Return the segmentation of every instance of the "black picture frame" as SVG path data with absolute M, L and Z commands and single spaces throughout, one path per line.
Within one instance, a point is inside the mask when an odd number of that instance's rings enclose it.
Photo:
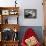
M 37 10 L 35 9 L 24 9 L 24 18 L 37 18 Z

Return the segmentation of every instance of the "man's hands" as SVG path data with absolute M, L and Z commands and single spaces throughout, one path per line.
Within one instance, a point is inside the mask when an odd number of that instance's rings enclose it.
M 34 46 L 38 43 L 37 39 L 33 36 L 25 40 L 25 42 L 27 45 L 28 46 Z

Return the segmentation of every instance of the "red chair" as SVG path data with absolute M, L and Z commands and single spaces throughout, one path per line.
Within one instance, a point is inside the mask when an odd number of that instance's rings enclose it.
M 25 40 L 33 36 L 37 39 L 38 42 L 37 43 L 35 46 L 41 46 L 40 42 L 38 41 L 36 33 L 34 32 L 32 28 L 28 28 L 24 35 L 24 37 L 22 39 L 21 46 L 27 46 L 27 43 L 26 45 Z

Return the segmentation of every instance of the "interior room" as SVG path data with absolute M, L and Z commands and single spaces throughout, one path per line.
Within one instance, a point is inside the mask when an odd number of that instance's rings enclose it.
M 46 46 L 46 1 L 44 0 L 0 0 L 0 46 Z

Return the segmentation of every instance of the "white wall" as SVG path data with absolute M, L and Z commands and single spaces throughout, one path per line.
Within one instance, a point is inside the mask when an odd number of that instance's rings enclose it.
M 43 26 L 43 11 L 42 7 L 43 9 L 42 4 L 42 0 L 17 0 L 20 8 L 19 11 L 19 16 L 20 14 L 19 19 L 19 24 L 22 26 Z M 24 16 L 24 9 L 37 9 L 37 18 L 35 19 L 25 19 Z M 16 0 L 8 0 L 10 1 L 6 0 L 0 0 L 0 6 L 14 6 L 15 5 L 14 1 Z
M 16 0 L 0 0 L 0 6 L 2 7 L 6 6 L 4 7 L 14 6 L 15 5 L 14 1 Z
M 24 25 L 24 26 L 26 25 L 26 26 L 42 26 L 43 25 L 43 6 L 42 6 L 42 0 L 24 0 L 24 3 L 23 4 L 21 3 L 21 6 L 22 8 L 20 9 L 21 11 L 20 12 L 21 14 L 20 14 L 20 18 L 22 19 L 20 20 L 21 25 Z M 24 18 L 24 13 L 23 12 L 24 12 L 23 9 L 37 9 L 37 18 L 36 19 L 26 19 Z M 24 4 L 24 5 L 23 5 Z M 22 10 L 21 9 L 22 9 Z

